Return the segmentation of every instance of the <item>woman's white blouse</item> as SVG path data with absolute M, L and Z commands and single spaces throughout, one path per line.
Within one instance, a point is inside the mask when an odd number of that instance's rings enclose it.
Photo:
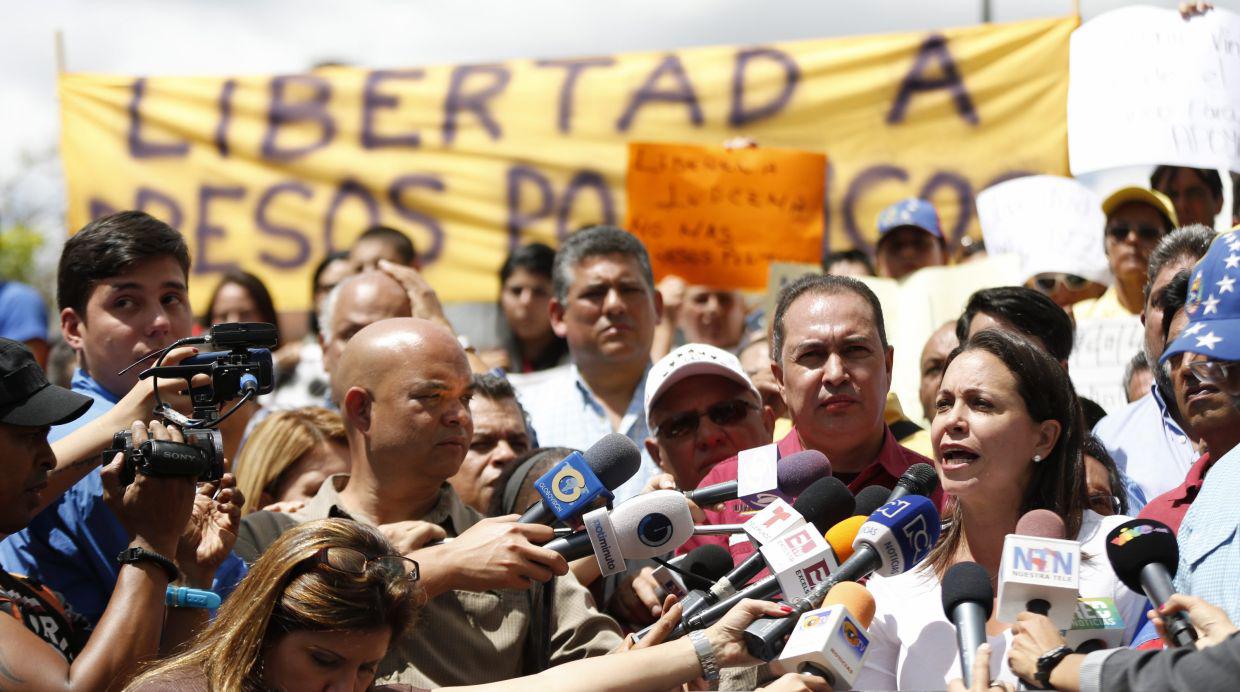
M 876 614 L 869 630 L 871 644 L 865 664 L 853 687 L 858 690 L 943 690 L 953 678 L 961 677 L 955 628 L 942 610 L 940 581 L 931 571 L 916 570 L 890 578 L 874 577 L 866 585 L 876 601 Z M 1115 575 L 1106 556 L 1105 536 L 1116 526 L 1130 519 L 1124 516 L 1104 517 L 1086 509 L 1079 535 L 1082 552 L 1090 556 L 1081 563 L 1080 596 L 1085 597 L 1111 597 L 1125 621 L 1125 641 L 1130 641 L 1146 606 L 1146 599 L 1125 587 Z M 1007 666 L 1006 658 L 1012 636 L 1009 628 L 1000 635 L 987 638 L 991 646 L 991 679 L 1016 683 L 1017 679 Z

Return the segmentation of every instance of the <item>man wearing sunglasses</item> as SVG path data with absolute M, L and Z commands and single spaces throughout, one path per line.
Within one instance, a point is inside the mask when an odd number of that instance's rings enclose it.
M 1189 323 L 1163 354 L 1162 362 L 1171 368 L 1173 382 L 1190 426 L 1200 434 L 1209 452 L 1199 468 L 1204 480 L 1183 517 L 1177 533 L 1180 552 L 1175 584 L 1177 592 L 1195 595 L 1219 606 L 1233 619 L 1240 617 L 1240 591 L 1236 587 L 1236 576 L 1240 571 L 1240 513 L 1235 512 L 1235 494 L 1240 485 L 1240 293 L 1235 285 L 1240 279 L 1240 232 L 1233 231 L 1217 237 L 1205 257 L 1191 271 L 1185 308 Z
M 1140 314 L 1144 303 L 1143 294 L 1151 252 L 1161 239 L 1179 225 L 1174 206 L 1166 196 L 1158 192 L 1138 187 L 1125 187 L 1108 196 L 1102 205 L 1106 220 L 1103 243 L 1114 283 L 1100 298 L 1080 302 L 1074 306 L 1074 316 L 1078 321 L 1096 319 L 1117 318 Z

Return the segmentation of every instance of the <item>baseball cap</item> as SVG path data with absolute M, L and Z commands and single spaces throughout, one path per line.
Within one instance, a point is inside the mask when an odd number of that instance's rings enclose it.
M 761 396 L 742 368 L 738 358 L 729 352 L 707 344 L 692 343 L 681 346 L 667 354 L 653 365 L 647 376 L 645 391 L 644 407 L 649 428 L 649 413 L 654 402 L 675 384 L 686 378 L 698 375 L 717 375 L 731 380 L 746 387 L 760 400 Z
M 1175 341 L 1170 344 L 1160 359 L 1164 363 L 1173 355 L 1190 352 L 1206 355 L 1220 361 L 1240 361 L 1240 268 L 1240 231 L 1234 229 L 1216 237 L 1205 256 L 1193 267 L 1185 307 L 1190 323 Z
M 60 424 L 77 418 L 86 412 L 93 402 L 91 398 L 50 383 L 31 353 L 22 343 L 6 338 L 0 338 L 0 423 L 23 426 L 37 427 Z
M 1140 202 L 1152 206 L 1157 210 L 1169 221 L 1172 228 L 1178 227 L 1179 223 L 1172 201 L 1161 192 L 1140 187 L 1131 186 L 1117 190 L 1105 199 L 1102 204 L 1103 213 L 1108 217 L 1120 206 L 1129 202 Z
M 916 198 L 908 198 L 890 205 L 879 214 L 877 223 L 880 244 L 889 231 L 904 227 L 914 227 L 923 230 L 941 240 L 944 238 L 937 212 L 931 202 Z

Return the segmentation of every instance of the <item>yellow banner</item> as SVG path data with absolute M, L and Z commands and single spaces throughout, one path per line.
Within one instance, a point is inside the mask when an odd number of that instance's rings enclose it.
M 238 265 L 265 278 L 281 310 L 304 310 L 309 302 L 308 272 L 326 251 L 346 247 L 367 224 L 382 223 L 409 231 L 427 262 L 427 275 L 445 300 L 494 300 L 498 267 L 511 246 L 533 240 L 553 242 L 585 224 L 625 220 L 625 179 L 629 140 L 714 145 L 736 135 L 750 136 L 762 145 L 827 153 L 825 244 L 832 248 L 868 246 L 880 208 L 904 196 L 919 195 L 934 200 L 950 238 L 977 232 L 973 197 L 990 183 L 1027 173 L 1067 174 L 1066 117 L 1068 41 L 1075 17 L 915 33 L 577 58 L 382 70 L 339 68 L 289 76 L 151 77 L 63 74 L 58 82 L 62 111 L 62 152 L 68 187 L 70 229 L 111 210 L 141 207 L 185 232 L 194 254 L 191 296 L 200 310 L 217 274 Z

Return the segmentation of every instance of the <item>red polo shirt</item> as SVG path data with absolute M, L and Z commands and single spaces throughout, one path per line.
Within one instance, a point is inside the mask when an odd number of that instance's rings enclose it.
M 1193 464 L 1181 485 L 1149 501 L 1138 515 L 1139 518 L 1157 520 L 1167 525 L 1174 532 L 1178 534 L 1178 530 L 1187 512 L 1201 489 L 1206 474 L 1212 463 L 1209 453 L 1205 453 Z
M 911 465 L 918 463 L 933 463 L 929 459 L 900 445 L 889 428 L 885 427 L 885 438 L 876 458 L 847 485 L 854 494 L 873 484 L 893 489 L 896 482 Z M 728 547 L 736 564 L 755 551 L 754 547 L 747 539 L 729 547 L 727 536 L 695 536 L 680 547 L 678 553 L 685 553 L 701 545 L 712 543 Z M 704 510 L 709 525 L 744 523 L 756 510 L 739 500 L 725 502 L 723 512 Z M 699 484 L 698 488 L 720 483 L 737 480 L 737 457 L 733 456 L 715 465 Z M 782 458 L 805 449 L 795 425 L 786 436 L 777 443 L 778 457 Z M 938 507 L 942 508 L 943 499 L 941 490 L 936 489 L 932 497 Z

